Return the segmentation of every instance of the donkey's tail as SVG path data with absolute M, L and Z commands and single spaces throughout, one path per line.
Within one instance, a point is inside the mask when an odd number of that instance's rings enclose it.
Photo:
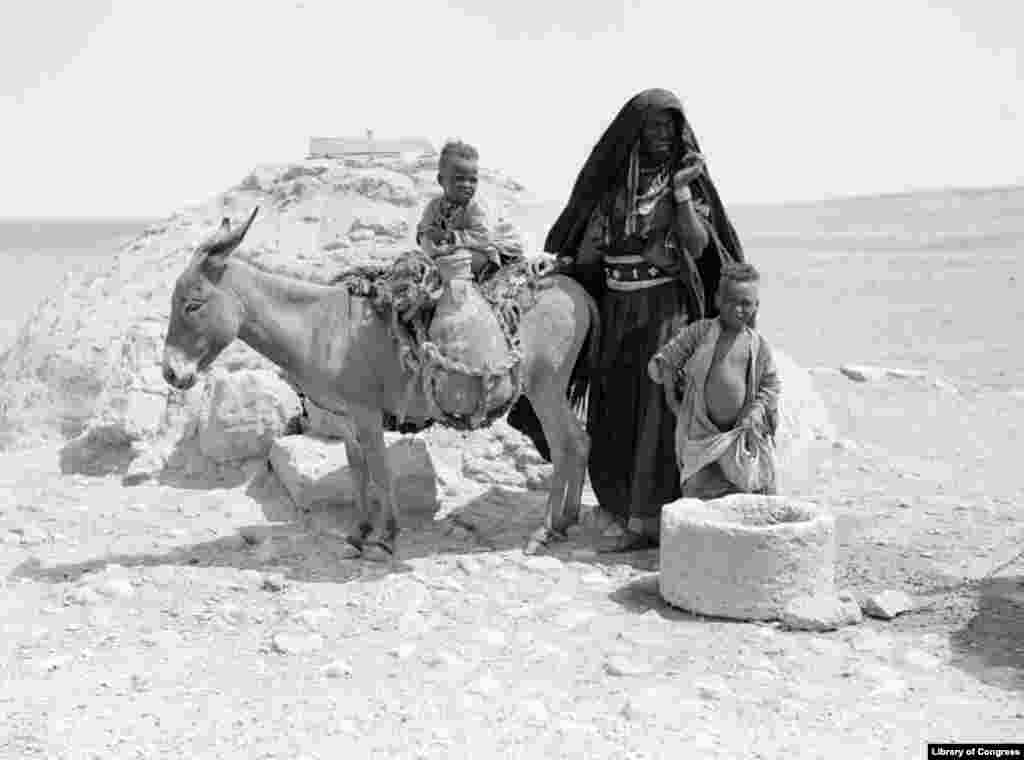
M 589 327 L 573 368 L 569 383 L 568 392 L 569 401 L 575 413 L 585 420 L 590 382 L 598 365 L 598 360 L 601 343 L 601 326 L 600 313 L 596 300 L 585 290 L 585 301 L 589 314 Z

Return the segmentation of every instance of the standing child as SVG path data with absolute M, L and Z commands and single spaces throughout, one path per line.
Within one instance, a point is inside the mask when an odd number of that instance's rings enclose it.
M 711 499 L 737 492 L 776 493 L 774 445 L 780 384 L 769 345 L 754 328 L 759 302 L 759 273 L 748 263 L 729 263 L 723 267 L 716 299 L 720 317 L 700 320 L 684 328 L 649 361 L 648 372 L 653 381 L 664 385 L 668 403 L 677 414 L 676 445 L 683 497 Z

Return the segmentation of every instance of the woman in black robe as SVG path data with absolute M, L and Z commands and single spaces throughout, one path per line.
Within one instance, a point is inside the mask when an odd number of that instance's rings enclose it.
M 650 381 L 645 367 L 650 358 L 671 335 L 691 321 L 714 315 L 714 296 L 723 262 L 743 260 L 742 247 L 704 164 L 699 145 L 675 94 L 654 88 L 635 96 L 624 106 L 598 142 L 578 176 L 569 201 L 547 236 L 544 249 L 559 256 L 563 271 L 579 280 L 601 305 L 601 342 L 597 367 L 577 366 L 572 391 L 575 399 L 587 392 L 587 428 L 592 440 L 588 471 L 598 501 L 603 551 L 628 551 L 657 545 L 661 506 L 681 497 L 674 441 L 674 417 L 659 386 Z M 548 447 L 530 403 L 523 397 L 510 413 L 508 422 L 530 436 L 545 456 Z

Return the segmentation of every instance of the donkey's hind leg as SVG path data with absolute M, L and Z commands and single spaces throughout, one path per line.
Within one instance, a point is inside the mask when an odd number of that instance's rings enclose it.
M 591 445 L 590 438 L 583 423 L 572 408 L 567 399 L 563 399 L 565 416 L 567 420 L 568 449 L 569 449 L 567 466 L 566 491 L 563 514 L 567 526 L 579 523 L 583 487 L 585 480 Z
M 569 405 L 564 393 L 553 384 L 530 398 L 531 402 L 543 427 L 544 434 L 550 448 L 553 467 L 553 474 L 547 502 L 545 523 L 532 534 L 524 551 L 528 554 L 536 554 L 544 551 L 553 543 L 566 540 L 568 528 L 578 521 L 580 497 L 589 449 L 589 439 Z

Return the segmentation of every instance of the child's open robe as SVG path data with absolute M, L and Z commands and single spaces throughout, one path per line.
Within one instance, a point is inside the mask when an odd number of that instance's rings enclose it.
M 484 273 L 489 274 L 506 264 L 521 257 L 524 252 L 521 236 L 514 226 L 502 219 L 494 226 L 484 205 L 475 198 L 467 204 L 455 204 L 441 196 L 433 199 L 427 204 L 416 230 L 416 241 L 427 254 L 435 258 L 447 255 L 457 249 L 466 249 L 484 255 L 488 263 Z M 453 243 L 436 246 L 424 234 L 431 229 L 452 233 Z
M 759 479 L 771 476 L 772 483 L 762 483 L 760 490 L 774 491 L 774 470 L 770 442 L 775 433 L 780 385 L 769 345 L 755 329 L 747 328 L 750 340 L 750 357 L 747 374 L 747 390 L 744 406 L 733 429 L 724 432 L 709 417 L 705 396 L 705 388 L 721 329 L 718 319 L 704 319 L 689 325 L 656 354 L 672 371 L 677 385 L 682 383 L 682 398 L 677 411 L 676 450 L 684 496 L 711 498 L 746 489 L 734 480 L 746 480 L 754 473 L 736 473 L 732 463 L 737 461 L 736 447 L 767 442 L 760 454 L 768 459 L 760 462 L 765 471 Z M 715 463 L 723 465 L 721 474 L 704 470 Z M 745 435 L 745 421 L 749 421 L 754 435 Z

